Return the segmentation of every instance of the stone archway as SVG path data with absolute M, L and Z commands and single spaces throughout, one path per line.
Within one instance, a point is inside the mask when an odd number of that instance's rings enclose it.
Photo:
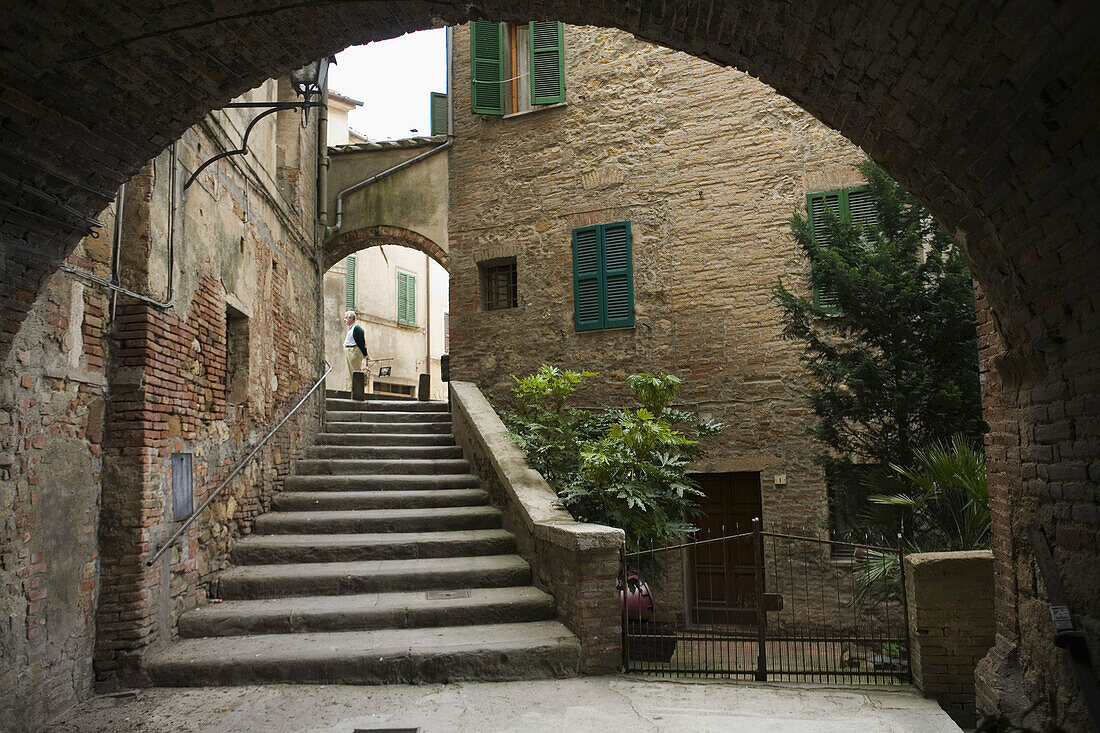
M 345 46 L 478 16 L 516 20 L 550 16 L 570 23 L 609 26 L 754 74 L 857 144 L 923 200 L 964 248 L 989 305 L 982 343 L 987 413 L 994 430 L 988 441 L 999 576 L 998 635 L 1006 649 L 1017 643 L 1042 696 L 1059 697 L 1067 675 L 1039 622 L 1020 623 L 1017 607 L 1033 620 L 1042 616 L 1043 595 L 1033 588 L 1030 550 L 1012 540 L 1037 520 L 1047 527 L 1061 568 L 1091 568 L 1100 549 L 1096 466 L 1100 461 L 1096 368 L 1100 360 L 1100 312 L 1095 294 L 1100 255 L 1092 229 L 1100 195 L 1100 150 L 1093 142 L 1099 111 L 1100 68 L 1093 45 L 1100 29 L 1100 7 L 1084 0 L 997 5 L 986 2 L 885 3 L 878 0 L 810 5 L 779 2 L 606 2 L 488 0 L 476 7 L 464 2 L 289 3 L 282 0 L 90 3 L 81 14 L 50 14 L 32 0 L 16 0 L 6 6 L 9 34 L 0 57 L 0 268 L 0 357 L 4 356 L 47 275 L 53 272 L 115 188 L 203 115 L 261 81 Z M 1072 609 L 1094 623 L 1100 616 L 1100 582 L 1075 582 L 1067 588 Z
M 451 258 L 445 250 L 433 241 L 415 231 L 393 226 L 380 225 L 341 233 L 325 244 L 324 258 L 322 269 L 327 270 L 348 255 L 373 246 L 392 245 L 408 247 L 422 252 L 428 255 L 446 270 L 450 270 Z

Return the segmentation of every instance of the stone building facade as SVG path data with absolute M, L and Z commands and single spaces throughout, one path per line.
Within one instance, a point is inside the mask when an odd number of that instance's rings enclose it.
M 685 380 L 679 398 L 684 406 L 728 425 L 709 445 L 709 460 L 694 467 L 715 491 L 706 529 L 713 532 L 761 511 L 767 529 L 825 536 L 828 516 L 823 475 L 811 458 L 817 448 L 806 433 L 812 421 L 803 397 L 808 382 L 799 364 L 800 345 L 784 339 L 772 291 L 778 281 L 805 291 L 808 264 L 788 232 L 790 215 L 805 208 L 808 193 L 857 187 L 862 181 L 852 167 L 864 157 L 859 149 L 750 75 L 643 42 L 616 30 L 564 26 L 565 101 L 501 116 L 472 113 L 470 28 L 466 26 L 454 33 L 455 147 L 451 154 L 452 373 L 504 397 L 513 376 L 534 372 L 542 363 L 601 372 L 580 395 L 581 402 L 630 404 L 623 378 L 634 372 L 670 371 Z M 630 222 L 633 322 L 623 327 L 579 330 L 575 313 L 573 233 L 620 222 Z M 495 307 L 485 299 L 501 266 L 515 269 L 514 307 Z M 747 495 L 758 507 L 728 507 L 730 496 L 741 504 Z
M 142 658 L 171 641 L 179 613 L 205 600 L 207 582 L 225 564 L 232 539 L 248 532 L 252 518 L 264 509 L 299 448 L 312 437 L 317 409 L 304 408 L 156 564 L 145 562 L 320 375 L 320 267 L 316 244 L 317 116 L 305 127 L 297 110 L 282 111 L 258 125 L 249 139 L 250 154 L 228 158 L 203 171 L 186 190 L 185 181 L 206 158 L 237 147 L 254 109 L 214 111 L 141 169 L 98 220 L 104 225 L 82 241 L 35 299 L 4 360 L 0 399 L 0 581 L 5 591 L 0 602 L 0 718 L 3 729 L 40 729 L 45 720 L 90 693 L 93 685 L 135 682 Z M 237 100 L 251 102 L 294 99 L 289 82 L 270 80 Z M 102 287 L 104 281 L 116 283 L 143 299 Z

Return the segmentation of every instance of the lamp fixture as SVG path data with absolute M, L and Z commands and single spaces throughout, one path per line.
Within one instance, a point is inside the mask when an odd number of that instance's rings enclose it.
M 301 101 L 285 102 L 232 102 L 224 105 L 223 109 L 234 108 L 253 108 L 265 110 L 253 118 L 246 127 L 240 148 L 223 152 L 214 156 L 203 163 L 194 171 L 182 187 L 187 189 L 205 168 L 218 160 L 235 155 L 242 155 L 248 153 L 248 138 L 252 130 L 260 120 L 279 111 L 291 109 L 301 109 L 303 113 L 303 124 L 308 121 L 308 113 L 311 108 L 324 106 L 324 102 L 313 98 L 322 96 L 327 84 L 329 66 L 336 63 L 335 57 L 328 57 L 313 61 L 290 73 L 290 80 L 296 94 L 301 97 Z

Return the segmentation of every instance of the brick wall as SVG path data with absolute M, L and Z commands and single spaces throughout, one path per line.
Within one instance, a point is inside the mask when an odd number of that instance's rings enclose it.
M 206 171 L 184 195 L 177 194 L 175 215 L 171 215 L 171 155 L 162 154 L 127 186 L 128 219 L 121 261 L 124 278 L 160 295 L 168 284 L 167 240 L 175 226 L 174 306 L 166 310 L 121 297 L 112 341 L 106 463 L 100 533 L 102 572 L 95 661 L 96 678 L 109 684 L 141 682 L 141 661 L 172 640 L 179 614 L 205 601 L 214 575 L 226 566 L 234 539 L 250 531 L 253 517 L 265 510 L 315 428 L 316 409 L 305 406 L 232 482 L 166 555 L 151 568 L 144 564 L 179 525 L 173 518 L 171 454 L 191 453 L 196 509 L 272 426 L 299 400 L 320 374 L 319 283 L 312 227 L 312 174 L 313 128 L 301 128 L 296 112 L 288 112 L 287 124 L 275 125 L 284 139 L 294 130 L 304 157 L 293 164 L 311 174 L 294 181 L 287 156 L 276 156 L 275 135 L 257 139 L 252 157 Z M 191 169 L 225 144 L 246 119 L 216 115 L 186 135 L 178 147 L 181 168 Z M 230 364 L 240 364 L 241 374 L 229 375 Z M 241 324 L 229 329 L 231 315 Z
M 905 565 L 910 645 L 910 662 L 914 685 L 927 697 L 934 698 L 961 727 L 972 727 L 976 724 L 975 701 L 975 667 L 994 643 L 995 629 L 993 610 L 994 587 L 993 576 L 994 557 L 990 551 L 971 551 L 917 554 L 906 557 Z
M 91 663 L 98 570 L 96 533 L 99 477 L 103 466 L 104 332 L 108 300 L 102 292 L 58 271 L 50 277 L 32 304 L 5 360 L 0 381 L 0 720 L 5 730 L 34 729 L 44 718 L 59 712 L 88 694 L 92 684 Z M 106 276 L 109 238 L 85 239 L 68 258 L 68 264 Z M 101 215 L 109 233 L 114 211 Z
M 721 437 L 707 440 L 711 458 L 692 467 L 698 472 L 759 471 L 762 475 L 764 520 L 767 528 L 822 536 L 827 529 L 824 478 L 811 458 L 817 448 L 806 434 L 812 420 L 803 398 L 808 382 L 798 362 L 800 346 L 781 337 L 782 323 L 771 292 L 779 278 L 799 291 L 807 289 L 807 263 L 790 237 L 787 223 L 792 213 L 805 210 L 805 193 L 859 183 L 851 165 L 863 158 L 859 150 L 751 76 L 643 42 L 617 31 L 566 26 L 566 106 L 504 119 L 470 114 L 469 27 L 455 32 L 456 145 L 451 152 L 452 374 L 506 396 L 512 376 L 534 372 L 542 363 L 601 372 L 577 393 L 581 404 L 631 404 L 623 379 L 636 371 L 666 371 L 680 375 L 685 383 L 678 398 L 684 407 L 728 424 Z M 574 331 L 571 232 L 576 226 L 630 220 L 632 231 L 635 327 L 586 333 Z M 478 262 L 502 256 L 517 258 L 519 308 L 481 311 Z M 787 474 L 786 486 L 774 486 L 774 474 Z

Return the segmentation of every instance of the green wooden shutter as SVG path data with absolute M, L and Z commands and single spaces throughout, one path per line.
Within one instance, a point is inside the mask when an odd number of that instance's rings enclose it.
M 471 28 L 471 55 L 472 61 L 471 94 L 473 114 L 504 115 L 504 67 L 503 48 L 504 44 L 502 24 L 488 21 L 473 21 Z
M 531 82 L 531 105 L 560 103 L 565 101 L 564 69 L 564 28 L 562 22 L 541 22 L 529 22 L 529 43 Z
M 404 325 L 416 325 L 416 280 L 415 275 L 398 271 L 397 276 L 397 322 Z
M 600 228 L 595 226 L 575 229 L 573 234 L 575 329 L 579 331 L 602 329 L 602 309 L 601 305 L 602 277 L 602 270 L 600 262 Z
M 808 209 L 814 240 L 819 246 L 827 248 L 833 245 L 825 212 L 829 210 L 839 218 L 843 216 L 842 203 L 841 199 L 844 192 L 813 193 L 808 196 Z M 814 304 L 826 310 L 831 310 L 837 308 L 837 295 L 831 288 L 823 288 L 815 287 L 813 291 Z
M 604 328 L 615 328 L 632 326 L 634 322 L 633 313 L 632 267 L 631 258 L 631 235 L 629 222 L 622 222 L 602 226 L 604 277 Z
M 355 278 L 356 259 L 355 255 L 351 255 L 346 258 L 345 265 L 346 269 L 345 278 L 345 309 L 354 311 L 356 307 Z
M 430 96 L 430 127 L 431 135 L 444 135 L 448 133 L 448 104 L 447 95 L 443 93 L 432 92 Z

